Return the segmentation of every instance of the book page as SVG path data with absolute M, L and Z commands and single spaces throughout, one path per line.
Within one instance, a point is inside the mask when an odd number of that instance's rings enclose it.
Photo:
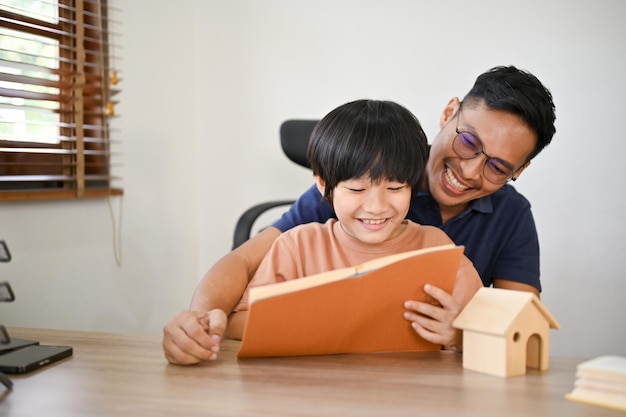
M 249 295 L 249 303 L 252 304 L 256 301 L 281 294 L 285 294 L 328 283 L 343 279 L 357 277 L 395 262 L 408 258 L 428 253 L 452 249 L 457 246 L 453 244 L 439 246 L 414 250 L 386 256 L 369 261 L 353 267 L 348 267 L 325 272 L 301 278 L 286 281 L 273 284 L 250 288 Z

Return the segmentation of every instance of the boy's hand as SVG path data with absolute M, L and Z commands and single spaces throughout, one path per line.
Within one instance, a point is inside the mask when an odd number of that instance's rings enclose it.
M 440 288 L 427 284 L 424 288 L 425 293 L 434 299 L 438 301 L 441 306 L 437 306 L 424 302 L 409 300 L 404 303 L 404 307 L 410 311 L 404 312 L 404 318 L 410 321 L 413 328 L 422 338 L 433 343 L 442 345 L 447 349 L 462 350 L 462 335 L 461 331 L 453 327 L 452 323 L 461 311 L 462 307 L 452 296 Z
M 162 344 L 165 356 L 170 363 L 180 365 L 192 365 L 203 361 L 216 359 L 219 349 L 219 345 L 227 325 L 227 315 L 221 309 L 215 309 L 207 312 L 187 310 L 182 310 L 164 327 Z

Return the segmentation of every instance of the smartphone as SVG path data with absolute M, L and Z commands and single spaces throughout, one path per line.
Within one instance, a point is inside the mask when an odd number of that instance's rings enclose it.
M 72 355 L 73 351 L 72 347 L 66 346 L 33 345 L 10 352 L 0 356 L 0 371 L 9 374 L 20 374 L 29 372 L 38 369 Z
M 11 338 L 9 342 L 5 343 L 0 343 L 0 355 L 3 355 L 12 351 L 33 345 L 38 345 L 39 343 L 38 341 L 27 339 Z

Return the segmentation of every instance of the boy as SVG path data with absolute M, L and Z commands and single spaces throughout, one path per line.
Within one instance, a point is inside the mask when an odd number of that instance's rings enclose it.
M 358 100 L 338 107 L 323 118 L 313 131 L 308 150 L 308 156 L 319 192 L 333 207 L 337 217 L 324 223 L 311 223 L 298 226 L 284 233 L 277 239 L 259 267 L 248 288 L 298 278 L 362 263 L 366 261 L 400 252 L 453 243 L 443 231 L 431 226 L 422 226 L 406 219 L 413 193 L 418 190 L 422 181 L 428 155 L 427 139 L 417 119 L 404 107 L 390 101 Z M 476 271 L 469 260 L 463 256 L 452 295 L 461 306 L 465 305 L 482 284 Z M 227 336 L 241 339 L 248 309 L 247 289 L 229 322 Z M 447 348 L 460 348 L 460 331 L 457 336 Z M 415 314 L 407 311 L 404 318 L 410 321 L 415 320 Z

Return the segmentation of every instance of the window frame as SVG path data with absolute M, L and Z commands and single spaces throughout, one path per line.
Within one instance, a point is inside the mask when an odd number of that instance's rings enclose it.
M 108 0 L 58 0 L 58 23 L 52 23 L 6 10 L 0 10 L 0 24 L 4 27 L 26 33 L 46 36 L 59 42 L 58 94 L 53 98 L 58 104 L 59 121 L 58 144 L 9 140 L 0 136 L 0 201 L 66 199 L 123 195 L 123 189 L 113 184 L 120 178 L 113 175 L 112 168 L 120 164 L 113 159 L 121 153 L 111 151 L 112 145 L 110 123 L 115 116 L 114 107 L 116 103 L 113 96 L 119 93 L 117 72 L 112 66 L 112 36 Z M 25 91 L 17 92 L 0 88 L 0 96 L 11 97 L 2 93 L 28 95 Z M 6 73 L 0 72 L 0 81 L 12 77 Z M 37 98 L 42 93 L 30 93 Z

